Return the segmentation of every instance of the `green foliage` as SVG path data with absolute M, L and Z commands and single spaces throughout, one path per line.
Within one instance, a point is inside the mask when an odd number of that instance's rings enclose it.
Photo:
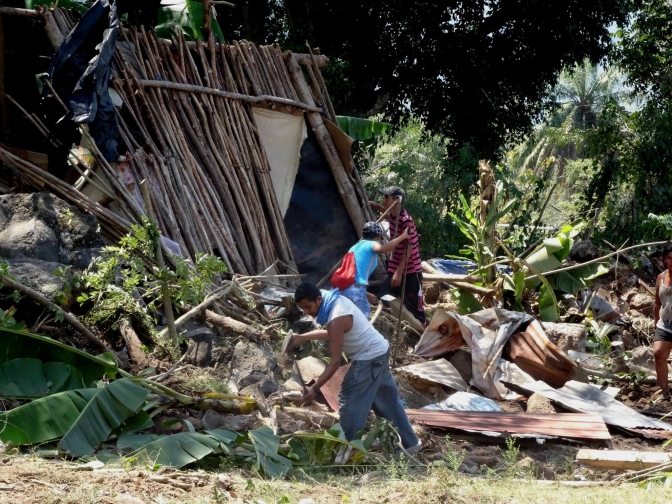
M 370 140 L 377 136 L 381 135 L 385 132 L 391 130 L 391 125 L 382 122 L 354 117 L 342 116 L 337 116 L 337 120 L 340 127 L 345 133 L 355 140 L 364 141 Z
M 110 377 L 114 377 L 118 370 L 113 356 L 106 353 L 98 356 L 93 356 L 87 353 L 44 336 L 33 334 L 27 332 L 8 329 L 0 329 L 0 364 L 19 358 L 35 358 L 47 363 L 58 362 L 70 365 L 81 373 L 85 384 L 98 380 L 106 374 Z
M 657 215 L 650 213 L 642 222 L 643 239 L 647 241 L 656 241 L 669 240 L 672 236 L 672 214 Z
M 227 272 L 226 264 L 218 257 L 208 254 L 197 253 L 196 258 L 196 264 L 194 265 L 190 262 L 178 257 L 174 257 L 176 264 L 176 270 L 174 276 L 169 272 L 169 280 L 175 287 L 171 289 L 171 298 L 175 304 L 181 307 L 188 305 L 196 305 L 203 301 L 216 278 Z
M 142 225 L 133 225 L 131 233 L 120 240 L 117 246 L 104 247 L 100 255 L 95 257 L 87 269 L 77 281 L 83 288 L 77 299 L 82 305 L 89 302 L 94 304 L 85 317 L 92 323 L 104 327 L 114 326 L 121 317 L 133 316 L 145 329 L 149 334 L 154 334 L 154 319 L 157 305 L 162 302 L 161 281 L 165 280 L 169 284 L 172 303 L 180 307 L 199 304 L 205 298 L 208 290 L 217 277 L 226 271 L 226 266 L 222 260 L 212 255 L 204 254 L 197 255 L 196 264 L 173 255 L 177 267 L 174 272 L 165 267 L 161 269 L 156 266 L 148 267 L 147 262 L 154 259 L 156 247 L 160 234 L 156 225 L 143 218 Z
M 40 443 L 57 439 L 65 435 L 75 422 L 90 400 L 95 394 L 97 389 L 83 389 L 71 391 L 61 392 L 36 400 L 0 414 L 0 440 L 4 443 L 10 443 L 16 445 L 23 445 Z
M 512 437 L 508 437 L 506 440 L 506 449 L 500 449 L 500 452 L 504 459 L 505 468 L 507 472 L 511 473 L 515 470 L 515 466 L 518 461 L 520 454 L 520 448 L 516 444 L 516 440 Z
M 453 448 L 448 434 L 445 438 L 446 449 L 444 453 L 444 458 L 448 469 L 454 472 L 457 472 L 461 466 L 465 458 L 466 454 L 466 450 L 463 449 L 459 452 Z
M 255 468 L 258 470 L 263 470 L 268 477 L 274 478 L 283 477 L 287 472 L 291 466 L 292 462 L 288 458 L 278 454 L 279 444 L 279 437 L 266 425 L 248 432 L 248 434 L 256 454 Z
M 192 0 L 171 0 L 163 2 L 161 7 L 158 11 L 158 23 L 155 30 L 159 37 L 169 39 L 171 38 L 171 30 L 180 29 L 184 34 L 186 40 L 204 39 L 201 29 L 204 23 L 203 12 L 203 3 Z M 214 15 L 211 18 L 211 25 L 215 39 L 224 43 L 225 39 L 219 23 Z
M 121 436 L 117 445 L 119 449 L 133 448 L 135 451 L 129 455 L 129 459 L 139 463 L 180 468 L 185 466 L 212 454 L 230 454 L 232 449 L 240 443 L 240 438 L 237 434 L 227 430 L 217 429 L 198 432 L 179 433 L 165 436 L 149 436 L 143 435 Z
M 542 111 L 550 107 L 548 94 L 563 68 L 582 62 L 585 57 L 597 62 L 612 44 L 608 29 L 613 22 L 624 19 L 629 3 L 618 1 L 546 2 L 543 9 L 529 0 L 506 2 L 420 2 L 392 3 L 382 0 L 354 3 L 326 0 L 319 2 L 258 1 L 252 9 L 247 3 L 238 3 L 222 21 L 225 32 L 234 34 L 232 38 L 281 43 L 282 48 L 304 53 L 306 39 L 339 64 L 332 75 L 330 67 L 325 75 L 337 111 L 342 114 L 365 117 L 384 111 L 384 119 L 398 126 L 411 117 L 421 118 L 430 132 L 450 139 L 449 150 L 452 156 L 470 144 L 481 158 L 494 159 L 501 147 L 518 139 L 529 130 Z
M 86 388 L 81 372 L 69 365 L 59 362 L 52 362 L 44 364 L 41 360 L 32 358 L 19 358 L 4 362 L 0 367 L 0 397 L 23 398 L 37 398 L 60 392 Z
M 25 9 L 33 9 L 37 6 L 46 6 L 48 7 L 55 4 L 62 8 L 71 9 L 75 9 L 81 13 L 85 13 L 95 0 L 58 0 L 57 2 L 50 0 L 25 0 Z
M 407 196 L 404 205 L 414 220 L 420 236 L 420 248 L 422 257 L 442 257 L 448 254 L 457 254 L 465 240 L 448 212 L 455 212 L 460 208 L 459 193 L 470 194 L 477 176 L 477 158 L 468 146 L 452 156 L 446 156 L 447 142 L 439 137 L 427 134 L 419 122 L 415 121 L 394 132 L 378 139 L 376 148 L 362 160 L 358 162 L 369 194 L 376 198 L 378 188 L 394 185 L 403 186 Z
M 107 439 L 114 429 L 118 428 L 125 421 L 137 413 L 142 407 L 149 392 L 145 389 L 137 385 L 127 378 L 123 378 L 114 381 L 105 387 L 94 389 L 95 393 L 60 441 L 59 448 L 72 456 L 77 457 L 93 453 L 98 445 Z M 40 418 L 35 418 L 37 422 L 44 421 Z

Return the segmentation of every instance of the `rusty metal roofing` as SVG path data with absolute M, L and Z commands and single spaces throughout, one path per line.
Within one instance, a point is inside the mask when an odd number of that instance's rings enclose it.
M 611 438 L 608 429 L 600 416 L 595 414 L 570 413 L 564 414 L 541 414 L 490 412 L 452 411 L 426 410 L 406 410 L 408 417 L 413 421 L 430 426 L 462 430 L 495 432 L 507 432 L 511 434 L 519 434 L 553 436 L 569 438 L 607 440 Z

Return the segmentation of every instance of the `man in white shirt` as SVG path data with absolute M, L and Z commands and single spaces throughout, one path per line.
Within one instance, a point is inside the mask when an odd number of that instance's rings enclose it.
M 370 323 L 360 310 L 347 298 L 339 295 L 339 290 L 320 290 L 312 284 L 305 283 L 296 288 L 295 299 L 297 305 L 326 329 L 293 336 L 290 346 L 296 346 L 308 340 L 323 340 L 329 342 L 330 360 L 322 374 L 304 394 L 304 400 L 309 401 L 314 399 L 316 391 L 329 380 L 340 366 L 342 353 L 346 354 L 351 361 L 351 366 L 344 379 L 339 397 L 340 423 L 348 440 L 352 440 L 357 432 L 364 428 L 370 410 L 391 422 L 400 435 L 403 447 L 407 453 L 414 453 L 422 449 L 422 444 L 413 431 L 400 399 L 396 384 L 389 370 L 389 343 Z

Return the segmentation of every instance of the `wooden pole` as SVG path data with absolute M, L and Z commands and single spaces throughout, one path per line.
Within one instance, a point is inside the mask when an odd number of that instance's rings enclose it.
M 397 357 L 400 344 L 400 333 L 402 317 L 402 314 L 404 306 L 407 271 L 408 257 L 406 263 L 402 279 L 401 288 L 400 306 L 398 313 L 395 341 L 395 346 L 393 356 L 393 366 L 396 366 L 397 361 Z M 410 238 L 406 242 L 405 250 L 404 255 L 406 256 L 408 254 Z M 398 214 L 397 216 L 397 224 L 398 222 Z M 397 229 L 397 235 L 398 233 L 398 227 Z
M 179 355 L 179 344 L 176 329 L 169 288 L 166 279 L 160 280 L 163 297 L 164 310 L 165 312 L 170 340 L 175 357 Z M 141 181 L 140 186 L 147 212 L 147 217 L 152 223 L 156 222 L 150 198 L 147 179 Z M 156 259 L 159 270 L 165 270 L 165 265 L 161 245 L 161 237 L 159 236 L 156 248 Z
M 7 145 L 9 145 L 9 135 L 10 131 L 9 124 L 9 118 L 7 109 L 6 90 L 6 66 L 5 57 L 6 53 L 5 46 L 4 23 L 4 17 L 0 15 L 0 103 L 2 123 L 2 134 L 3 142 Z
M 361 238 L 364 221 L 363 214 L 357 200 L 354 188 L 336 150 L 333 140 L 327 130 L 321 114 L 317 112 L 308 112 L 308 119 L 314 132 L 318 142 L 326 158 L 336 183 L 337 187 L 357 234 Z M 309 106 L 316 107 L 311 92 L 301 70 L 292 54 L 289 53 L 287 65 L 295 88 L 300 99 Z
M 41 16 L 37 11 L 28 9 L 18 8 L 12 7 L 0 6 L 0 15 L 7 15 L 20 17 L 37 18 Z
M 211 3 L 212 0 L 203 0 L 203 7 L 202 5 L 203 12 L 203 25 L 201 28 L 201 30 L 204 40 L 208 41 L 212 32 L 211 26 L 212 24 L 211 16 L 212 18 Z
M 137 81 L 140 86 L 147 87 L 151 87 L 167 89 L 173 89 L 177 91 L 184 91 L 192 93 L 203 93 L 246 102 L 255 104 L 272 103 L 283 105 L 313 112 L 322 112 L 322 109 L 314 106 L 307 105 L 298 101 L 262 94 L 258 96 L 251 96 L 202 86 L 196 86 L 192 84 L 183 84 L 176 82 L 149 80 L 142 79 Z

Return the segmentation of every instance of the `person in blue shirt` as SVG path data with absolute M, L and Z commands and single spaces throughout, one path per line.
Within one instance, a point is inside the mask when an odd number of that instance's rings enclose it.
M 395 249 L 398 244 L 404 241 L 409 237 L 407 229 L 398 237 L 383 245 L 379 242 L 382 240 L 383 232 L 382 226 L 375 222 L 367 222 L 363 228 L 363 238 L 349 249 L 349 252 L 353 252 L 355 261 L 356 268 L 355 283 L 344 290 L 340 291 L 341 295 L 351 300 L 363 313 L 367 318 L 371 318 L 370 306 L 366 295 L 369 277 L 375 269 L 377 265 L 377 255 L 387 253 Z

